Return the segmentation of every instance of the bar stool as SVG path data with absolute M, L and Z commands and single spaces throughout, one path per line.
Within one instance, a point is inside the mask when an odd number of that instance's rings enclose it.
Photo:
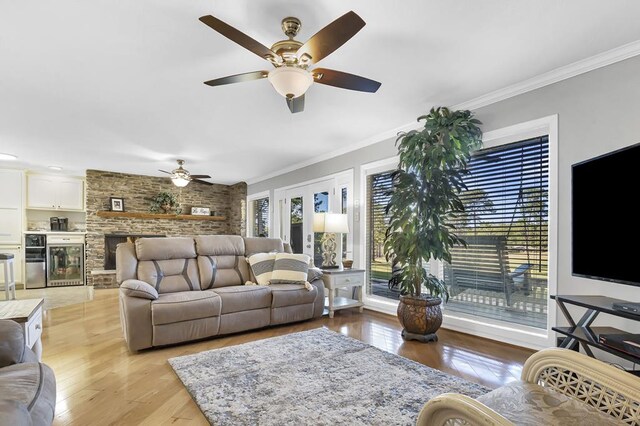
M 4 277 L 4 281 L 3 281 L 5 290 L 6 300 L 12 300 L 16 299 L 15 281 L 14 268 L 14 254 L 0 253 L 0 264 L 3 265 Z

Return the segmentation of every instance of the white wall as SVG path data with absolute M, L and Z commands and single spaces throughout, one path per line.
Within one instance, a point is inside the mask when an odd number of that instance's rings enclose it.
M 635 57 L 618 63 L 478 109 L 476 113 L 485 132 L 555 114 L 559 114 L 559 173 L 558 294 L 597 294 L 640 302 L 640 287 L 636 287 L 575 277 L 571 276 L 571 164 L 640 142 L 640 57 Z M 276 177 L 248 186 L 249 194 L 293 184 L 354 167 L 356 197 L 360 192 L 358 178 L 360 174 L 359 165 L 395 155 L 395 140 L 391 139 L 371 146 Z M 630 331 L 640 332 L 640 323 L 611 317 L 603 315 L 596 323 L 610 325 Z M 359 250 L 354 253 L 354 259 L 359 259 Z M 359 241 L 359 235 L 354 235 L 354 241 Z M 557 317 L 564 322 L 560 312 Z M 593 201 L 598 202 L 596 193 Z M 423 112 L 416 110 L 416 116 Z M 640 187 L 640 179 L 636 184 Z
M 360 194 L 360 165 L 386 158 L 396 156 L 395 137 L 358 150 L 347 153 L 329 160 L 324 161 L 278 176 L 248 186 L 248 196 L 268 190 L 272 201 L 274 196 L 274 190 L 280 188 L 311 180 L 351 169 L 354 169 L 353 196 L 354 201 L 358 200 L 362 206 L 362 200 L 359 200 Z M 360 223 L 356 222 L 353 227 L 353 257 L 355 267 L 363 267 L 357 263 L 360 258 L 360 248 L 358 244 L 360 240 Z M 272 209 L 271 217 L 274 218 Z

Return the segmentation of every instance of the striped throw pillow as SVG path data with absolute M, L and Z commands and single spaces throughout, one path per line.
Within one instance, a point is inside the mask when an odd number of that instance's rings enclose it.
M 271 284 L 284 283 L 303 284 L 307 281 L 307 277 L 310 257 L 305 254 L 300 254 L 278 253 L 276 256 L 273 271 L 270 282 Z
M 258 285 L 269 285 L 272 278 L 272 274 L 276 258 L 276 253 L 258 253 L 250 256 L 248 260 L 250 267 Z

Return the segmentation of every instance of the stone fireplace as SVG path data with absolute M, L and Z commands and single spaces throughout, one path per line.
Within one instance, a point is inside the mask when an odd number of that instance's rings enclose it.
M 139 238 L 152 238 L 165 237 L 165 235 L 141 234 L 106 234 L 104 240 L 105 240 L 104 257 L 104 270 L 107 271 L 115 270 L 116 266 L 116 249 L 118 244 L 126 242 L 134 242 Z
M 87 284 L 107 288 L 117 286 L 115 279 L 115 248 L 130 237 L 215 235 L 225 234 L 244 235 L 246 228 L 246 218 L 244 210 L 246 205 L 246 184 L 242 182 L 234 185 L 207 185 L 192 183 L 181 189 L 174 186 L 168 178 L 155 177 L 91 170 L 86 171 L 86 205 L 87 215 L 86 260 Z M 110 197 L 123 198 L 126 213 L 149 213 L 150 199 L 163 191 L 175 194 L 184 211 L 188 213 L 192 207 L 209 207 L 211 211 L 222 217 L 220 220 L 183 220 L 169 215 L 165 218 L 125 217 L 100 217 L 97 212 L 109 210 Z

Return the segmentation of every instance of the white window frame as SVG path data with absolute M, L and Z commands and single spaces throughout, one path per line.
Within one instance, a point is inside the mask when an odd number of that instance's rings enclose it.
M 329 180 L 333 180 L 334 201 L 329 210 L 332 212 L 340 210 L 341 188 L 347 188 L 347 203 L 348 225 L 351 231 L 348 235 L 347 240 L 347 251 L 353 254 L 354 250 L 353 232 L 354 228 L 354 169 L 351 168 L 346 170 L 294 184 L 274 189 L 273 203 L 270 202 L 270 217 L 274 226 L 270 228 L 270 236 L 277 237 L 283 239 L 284 234 L 282 228 L 287 218 L 287 210 L 286 200 L 288 191 Z
M 549 140 L 549 159 L 548 252 L 548 295 L 557 295 L 558 199 L 558 115 L 549 116 L 484 133 L 483 138 L 484 149 L 546 135 Z M 455 312 L 447 313 L 446 304 L 443 304 L 443 328 L 449 329 L 534 349 L 556 346 L 556 334 L 551 329 L 556 323 L 557 313 L 555 303 L 549 296 L 547 303 L 547 325 L 546 330 L 485 318 Z M 367 207 L 367 179 L 369 175 L 387 171 L 397 166 L 398 156 L 366 164 L 361 166 L 360 200 L 362 200 L 360 210 L 362 219 L 360 227 L 360 265 L 366 267 L 367 249 L 366 245 Z M 392 315 L 396 314 L 398 302 L 379 297 L 367 295 L 365 290 L 364 299 L 366 308 Z
M 360 243 L 360 255 L 359 264 L 362 269 L 367 269 L 367 261 L 368 249 L 366 245 L 368 228 L 367 230 L 368 221 L 367 206 L 368 202 L 367 179 L 370 175 L 391 171 L 397 169 L 399 162 L 399 157 L 395 156 L 361 165 L 360 170 Z M 369 295 L 367 289 L 368 285 L 365 281 L 365 287 L 363 290 L 363 299 L 366 308 L 376 311 L 392 315 L 396 315 L 398 302 L 382 297 L 373 295 Z M 369 277 L 369 270 L 364 275 Z
M 271 237 L 273 232 L 272 227 L 273 208 L 269 191 L 264 191 L 258 193 L 252 194 L 247 196 L 246 200 L 247 210 L 247 229 L 246 233 L 248 237 L 254 237 L 253 232 L 253 201 L 266 198 L 269 200 L 268 222 L 269 232 L 269 237 Z
M 549 178 L 548 197 L 549 201 L 548 210 L 548 295 L 557 295 L 558 199 L 558 115 L 549 116 L 484 133 L 483 138 L 484 148 L 490 148 L 542 136 L 548 135 L 549 147 L 548 168 Z M 547 325 L 546 330 L 512 323 L 455 312 L 447 313 L 445 305 L 443 327 L 458 331 L 535 349 L 540 349 L 556 345 L 556 335 L 551 329 L 556 323 L 556 310 L 555 301 L 548 297 L 547 302 Z

